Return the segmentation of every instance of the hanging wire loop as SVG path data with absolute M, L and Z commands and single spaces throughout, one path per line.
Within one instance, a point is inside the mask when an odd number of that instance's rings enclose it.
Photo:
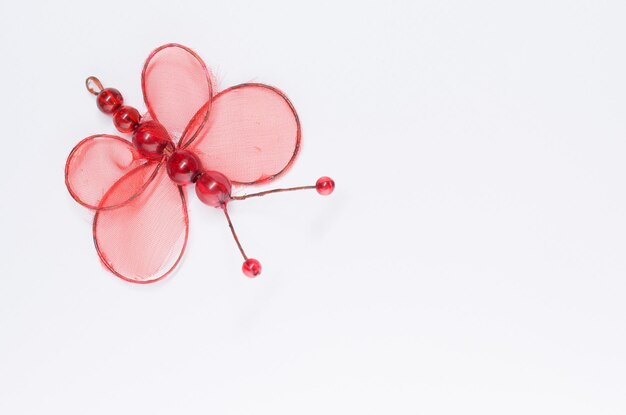
M 88 76 L 90 77 L 86 78 L 85 83 L 87 90 L 92 94 L 97 96 L 104 88 L 102 84 L 98 78 L 94 76 Z M 94 88 L 95 85 L 97 89 Z

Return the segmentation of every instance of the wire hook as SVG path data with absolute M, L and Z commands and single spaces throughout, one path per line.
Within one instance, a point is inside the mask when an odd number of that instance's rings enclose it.
M 90 77 L 86 78 L 85 83 L 87 90 L 92 94 L 97 96 L 104 88 L 102 84 L 98 78 L 94 76 L 88 76 Z M 94 89 L 93 85 L 95 85 L 98 89 L 99 90 Z

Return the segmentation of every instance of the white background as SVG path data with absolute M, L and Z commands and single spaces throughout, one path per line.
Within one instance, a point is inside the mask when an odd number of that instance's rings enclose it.
M 30 3 L 6 0 L 0 4 L 2 153 L 0 191 L 0 414 L 626 414 L 626 57 L 626 4 L 622 1 L 426 1 L 386 2 L 206 1 L 194 3 L 170 0 L 135 3 L 128 1 Z M 140 71 L 149 51 L 168 41 L 192 46 L 215 71 L 222 87 L 253 80 L 273 84 L 286 91 L 300 112 L 305 144 L 296 166 L 278 184 L 284 186 L 308 184 L 323 174 L 336 178 L 337 190 L 330 198 L 318 197 L 315 192 L 273 196 L 232 205 L 231 213 L 248 252 L 263 261 L 264 275 L 253 281 L 240 274 L 241 260 L 221 213 L 192 200 L 190 245 L 179 272 L 158 284 L 138 287 L 115 278 L 100 265 L 91 240 L 90 214 L 71 199 L 64 186 L 63 169 L 68 151 L 85 135 L 116 132 L 109 117 L 100 114 L 82 82 L 91 74 L 123 92 L 128 103 L 142 108 Z

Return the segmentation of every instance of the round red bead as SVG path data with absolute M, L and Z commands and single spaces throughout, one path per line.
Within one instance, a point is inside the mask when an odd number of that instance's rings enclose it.
M 165 151 L 168 147 L 173 150 L 174 146 L 166 130 L 162 125 L 155 121 L 149 121 L 142 123 L 135 129 L 132 140 L 134 145 L 141 154 L 145 157 L 153 160 L 160 159 Z
M 178 184 L 185 185 L 194 182 L 200 173 L 201 166 L 201 162 L 192 152 L 181 150 L 177 150 L 168 157 L 167 164 L 167 171 L 170 178 Z
M 117 89 L 113 88 L 106 88 L 101 91 L 97 96 L 96 101 L 97 106 L 103 113 L 110 114 L 114 113 L 115 111 L 123 105 L 123 98 L 121 93 Z
M 325 176 L 318 179 L 315 186 L 316 187 L 316 191 L 321 195 L 329 195 L 334 191 L 335 187 L 335 182 L 330 178 Z
M 114 113 L 113 120 L 116 127 L 120 132 L 125 133 L 129 133 L 135 130 L 139 124 L 141 117 L 138 110 L 132 107 L 128 106 L 122 106 Z
M 257 260 L 252 258 L 248 258 L 242 265 L 242 270 L 245 275 L 250 278 L 254 278 L 261 274 L 262 268 L 261 263 Z
M 205 171 L 197 178 L 195 190 L 198 197 L 202 202 L 210 206 L 216 207 L 220 207 L 229 201 L 232 187 L 230 181 L 225 176 L 218 172 L 214 171 Z

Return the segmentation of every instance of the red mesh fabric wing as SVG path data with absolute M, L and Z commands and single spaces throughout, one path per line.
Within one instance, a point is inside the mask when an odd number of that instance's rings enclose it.
M 184 252 L 188 234 L 188 219 L 185 196 L 182 189 L 172 183 L 163 167 L 159 166 L 154 178 L 141 194 L 125 205 L 113 210 L 98 210 L 94 218 L 93 233 L 97 251 L 103 263 L 116 275 L 128 281 L 138 283 L 147 283 L 156 281 L 166 276 L 176 267 Z M 137 170 L 118 181 L 103 198 L 104 203 L 111 198 L 118 198 L 117 194 L 125 194 L 137 179 L 136 175 L 146 174 Z
M 122 176 L 147 163 L 128 141 L 118 136 L 106 135 L 94 135 L 83 140 L 77 144 L 71 152 L 67 160 L 65 170 L 65 176 L 67 188 L 74 199 L 81 204 L 91 209 L 106 208 L 113 208 L 128 201 L 142 191 L 147 182 L 134 181 L 132 186 L 127 186 L 125 195 L 120 194 L 115 198 L 111 198 L 108 202 L 102 203 L 102 198 L 115 182 L 119 180 Z
M 152 161 L 154 162 L 147 162 L 135 168 L 126 174 L 111 187 L 105 197 L 103 197 L 98 210 L 116 209 L 128 203 L 141 194 L 150 184 L 156 177 L 159 171 L 161 163 Z M 117 185 L 115 192 L 110 190 Z
M 186 140 L 183 146 L 187 145 L 202 161 L 204 168 L 221 172 L 236 184 L 260 184 L 271 180 L 287 170 L 295 159 L 299 149 L 301 133 L 299 120 L 293 105 L 282 92 L 270 86 L 259 84 L 241 84 L 225 90 L 214 97 L 208 120 L 200 130 L 194 142 L 190 144 Z M 194 117 L 190 125 L 202 123 L 202 118 Z
M 190 49 L 184 46 L 176 44 L 168 44 L 160 47 L 151 53 L 145 63 L 142 74 L 142 86 L 144 99 L 151 118 L 161 123 L 174 138 L 179 138 L 182 134 L 192 117 L 197 114 L 198 118 L 195 127 L 200 128 L 206 120 L 210 109 L 210 105 L 204 105 L 211 102 L 213 92 L 213 82 L 212 77 L 201 58 Z M 197 131 L 188 130 L 187 134 L 191 140 Z M 201 115 L 196 113 L 203 108 Z

